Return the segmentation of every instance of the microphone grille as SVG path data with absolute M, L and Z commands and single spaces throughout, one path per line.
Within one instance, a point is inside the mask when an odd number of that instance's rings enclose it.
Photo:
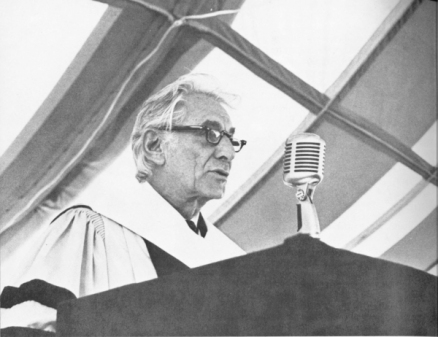
M 291 185 L 295 186 L 305 183 L 318 183 L 323 179 L 325 154 L 325 142 L 318 135 L 307 133 L 290 136 L 285 143 L 285 150 L 283 162 L 283 179 L 286 185 Z
M 294 168 L 294 172 L 302 172 L 323 173 L 324 165 L 324 155 L 325 153 L 323 144 L 319 142 L 310 142 L 306 141 L 304 142 L 297 142 L 295 148 L 296 152 L 295 155 Z

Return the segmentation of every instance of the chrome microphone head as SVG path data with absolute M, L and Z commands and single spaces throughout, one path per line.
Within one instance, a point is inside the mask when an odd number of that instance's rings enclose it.
M 325 151 L 326 143 L 317 135 L 309 133 L 302 133 L 304 134 L 293 135 L 288 138 L 285 145 L 285 152 L 283 164 L 284 169 L 283 180 L 286 185 L 295 187 L 303 185 L 308 185 L 315 186 L 322 181 L 323 177 Z

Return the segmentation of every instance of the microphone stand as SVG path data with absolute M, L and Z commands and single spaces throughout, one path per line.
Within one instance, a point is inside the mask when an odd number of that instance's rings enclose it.
M 313 202 L 313 196 L 316 185 L 304 184 L 297 186 L 297 190 L 296 197 L 298 201 L 297 206 L 297 215 L 298 225 L 297 230 L 299 233 L 308 234 L 312 237 L 319 239 L 320 235 L 320 226 L 318 217 L 315 206 Z

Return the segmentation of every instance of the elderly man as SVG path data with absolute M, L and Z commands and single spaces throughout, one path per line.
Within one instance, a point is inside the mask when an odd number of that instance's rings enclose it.
M 208 89 L 202 86 L 202 75 L 192 75 L 183 77 L 146 101 L 138 115 L 132 138 L 132 144 L 137 170 L 137 179 L 141 182 L 147 181 L 158 194 L 154 203 L 159 204 L 166 200 L 166 212 L 157 213 L 149 211 L 151 219 L 145 227 L 145 237 L 156 244 L 189 267 L 193 267 L 242 254 L 240 249 L 212 225 L 206 223 L 200 212 L 201 208 L 211 199 L 217 199 L 223 196 L 227 180 L 235 154 L 247 143 L 234 138 L 235 129 L 225 108 L 227 103 L 226 96 L 221 94 L 217 89 Z M 150 254 L 154 257 L 154 248 L 146 241 Z M 170 270 L 164 266 L 166 274 Z M 155 263 L 155 269 L 161 268 Z M 182 220 L 187 220 L 187 226 Z M 203 237 L 195 236 L 193 232 Z
M 200 210 L 209 200 L 222 198 L 233 159 L 247 142 L 234 138 L 235 129 L 226 110 L 227 103 L 226 96 L 216 89 L 204 88 L 203 83 L 210 80 L 204 75 L 185 75 L 145 101 L 139 112 L 132 137 L 132 144 L 139 182 L 150 183 L 152 197 L 139 209 L 141 228 L 137 233 L 85 206 L 75 206 L 63 212 L 50 224 L 48 234 L 42 247 L 34 262 L 19 284 L 37 278 L 72 292 L 77 298 L 131 283 L 144 281 L 171 273 L 246 254 L 243 250 L 205 219 Z M 33 327 L 50 328 L 50 323 L 35 323 Z M 14 307 L 21 317 L 25 317 L 18 304 Z M 38 308 L 26 309 L 35 312 Z

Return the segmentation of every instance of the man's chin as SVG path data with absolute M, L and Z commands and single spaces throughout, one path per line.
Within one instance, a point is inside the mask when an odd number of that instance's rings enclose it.
M 220 199 L 224 196 L 225 192 L 225 187 L 221 188 L 210 189 L 207 194 L 206 192 L 204 195 L 210 200 L 215 199 Z
M 214 181 L 209 181 L 206 183 L 202 185 L 198 185 L 198 191 L 199 195 L 203 197 L 206 200 L 220 199 L 224 196 L 226 188 L 226 181 L 222 181 L 212 180 Z
M 215 193 L 210 194 L 210 199 L 220 199 L 224 196 L 225 192 L 223 189 L 222 191 Z

